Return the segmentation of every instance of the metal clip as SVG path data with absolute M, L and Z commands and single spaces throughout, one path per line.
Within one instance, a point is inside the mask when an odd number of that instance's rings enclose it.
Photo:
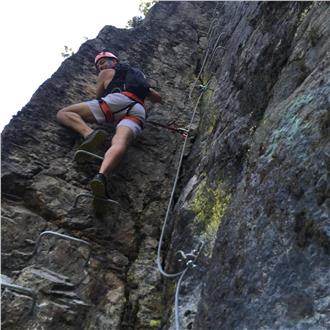
M 184 251 L 180 250 L 177 253 L 178 257 L 179 257 L 178 261 L 181 262 L 185 262 L 186 266 L 190 268 L 195 268 L 196 266 L 196 264 L 195 263 L 204 245 L 204 243 L 203 242 L 199 242 L 198 246 L 189 253 L 185 253 Z
M 177 131 L 183 136 L 181 137 L 187 138 L 188 136 L 189 130 L 185 128 L 179 128 L 181 127 L 177 128 Z
M 207 90 L 208 86 L 207 85 L 203 85 L 201 84 L 197 86 L 200 90 L 205 91 Z

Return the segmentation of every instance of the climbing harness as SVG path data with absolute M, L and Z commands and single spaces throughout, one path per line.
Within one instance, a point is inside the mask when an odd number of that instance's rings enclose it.
M 124 107 L 116 111 L 112 112 L 109 106 L 104 100 L 100 99 L 99 102 L 100 107 L 107 121 L 110 123 L 114 122 L 114 115 L 123 111 L 127 109 L 126 114 L 120 119 L 129 119 L 136 123 L 143 128 L 143 122 L 136 116 L 131 115 L 129 114 L 134 105 L 141 102 L 135 101 Z M 120 93 L 123 94 L 129 97 L 127 93 L 131 94 L 133 93 L 125 92 Z
M 125 91 L 124 92 L 120 92 L 135 101 L 125 107 L 114 112 L 112 112 L 108 104 L 102 99 L 98 100 L 101 109 L 108 122 L 113 122 L 115 114 L 127 109 L 126 115 L 122 119 L 126 118 L 131 120 L 135 122 L 143 128 L 143 124 L 141 120 L 136 116 L 129 115 L 130 111 L 135 104 L 139 103 L 143 105 L 143 101 L 138 98 L 132 93 Z M 166 124 L 162 124 L 151 120 L 147 120 L 146 123 L 149 124 L 167 129 L 180 134 L 184 137 L 187 135 L 188 131 L 186 128 L 176 127 L 174 121 Z M 198 86 L 203 88 L 206 86 L 200 85 Z

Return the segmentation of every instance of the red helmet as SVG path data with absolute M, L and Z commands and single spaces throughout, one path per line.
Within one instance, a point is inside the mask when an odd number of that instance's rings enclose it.
M 95 65 L 96 65 L 98 61 L 102 58 L 113 58 L 117 60 L 118 62 L 119 60 L 113 53 L 105 51 L 104 51 L 100 53 L 95 57 Z

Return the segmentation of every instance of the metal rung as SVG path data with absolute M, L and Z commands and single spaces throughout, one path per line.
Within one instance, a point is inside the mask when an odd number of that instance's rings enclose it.
M 64 239 L 74 241 L 84 245 L 88 247 L 88 256 L 86 261 L 84 267 L 86 267 L 89 261 L 91 254 L 91 248 L 90 243 L 81 239 L 80 239 L 70 236 L 62 234 L 52 231 L 43 231 L 39 236 L 36 243 L 32 256 L 34 256 L 37 252 L 41 239 L 44 236 L 51 235 L 60 237 Z
M 74 159 L 76 159 L 76 157 L 80 154 L 85 154 L 92 157 L 96 158 L 103 161 L 104 159 L 104 158 L 100 156 L 93 153 L 89 152 L 85 150 L 79 150 L 77 151 L 76 151 L 74 155 Z
M 120 207 L 120 203 L 119 203 L 116 201 L 109 199 L 99 198 L 94 196 L 93 194 L 89 193 L 82 193 L 78 194 L 73 205 L 73 208 L 76 208 L 78 201 L 81 197 L 86 197 L 98 200 L 108 202 L 106 203 L 114 204 L 119 207 Z
M 33 299 L 33 303 L 32 305 L 31 312 L 33 312 L 36 302 L 37 294 L 35 291 L 29 288 L 26 288 L 12 283 L 8 278 L 1 274 L 1 282 L 0 280 L 1 287 L 7 288 L 16 292 L 21 293 L 30 297 Z

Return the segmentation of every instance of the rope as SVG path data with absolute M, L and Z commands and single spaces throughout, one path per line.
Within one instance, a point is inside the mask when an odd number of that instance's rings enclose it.
M 209 46 L 207 49 L 207 51 L 203 61 L 201 68 L 197 76 L 189 93 L 189 94 L 188 98 L 191 99 L 191 96 L 194 89 L 200 77 L 206 63 L 207 58 L 209 54 L 210 48 Z
M 182 281 L 186 273 L 192 264 L 187 261 L 186 266 L 182 271 L 175 273 L 167 273 L 163 268 L 161 264 L 161 248 L 165 230 L 171 209 L 172 204 L 180 173 L 182 165 L 184 154 L 185 149 L 189 135 L 189 133 L 192 127 L 195 117 L 199 103 L 206 89 L 204 85 L 202 90 L 195 104 L 191 118 L 185 135 L 184 136 L 184 140 L 181 151 L 178 165 L 172 189 L 164 221 L 162 228 L 158 246 L 157 255 L 157 266 L 159 271 L 164 277 L 171 278 L 175 277 L 180 276 L 177 284 L 175 296 L 175 324 L 176 330 L 180 330 L 179 313 L 179 293 Z M 206 51 L 201 68 L 196 78 L 190 91 L 188 96 L 188 100 L 191 100 L 191 96 L 202 73 L 206 64 L 211 48 L 213 53 L 211 55 L 212 59 L 217 48 L 217 44 L 220 38 L 221 34 L 220 34 L 215 44 L 212 48 L 209 43 Z M 213 33 L 213 25 L 215 21 L 215 14 L 218 4 L 217 5 L 214 11 L 213 19 L 208 31 L 207 37 Z M 196 255 L 193 254 L 196 260 L 200 252 L 200 249 Z M 202 243 L 201 249 L 203 245 Z
M 215 17 L 217 9 L 219 2 L 216 5 L 216 6 L 213 13 L 213 18 L 210 25 L 207 35 L 207 38 L 211 39 L 209 40 L 207 48 L 201 68 L 197 76 L 191 89 L 189 93 L 189 98 L 190 100 L 193 91 L 196 85 L 196 84 L 200 77 L 203 71 L 207 60 L 209 55 L 210 49 L 212 48 L 211 44 L 211 40 L 212 40 L 211 36 L 215 30 L 212 29 L 217 25 L 214 23 L 216 19 Z M 213 46 L 212 52 L 214 52 L 215 46 Z M 218 39 L 218 41 L 220 37 L 219 35 Z M 217 40 L 216 44 L 218 42 Z
M 175 296 L 175 323 L 176 329 L 180 329 L 179 314 L 179 292 L 183 278 L 188 270 L 188 266 L 182 273 L 178 281 Z
M 216 52 L 219 48 L 222 49 L 223 49 L 225 48 L 219 45 L 218 44 L 220 40 L 220 38 L 223 34 L 224 33 L 220 33 L 214 45 L 210 59 L 209 63 L 207 64 L 206 68 L 210 68 L 210 67 L 212 64 L 214 57 L 214 56 Z
M 178 166 L 173 186 L 165 217 L 159 241 L 157 255 L 157 265 L 160 273 L 164 276 L 169 278 L 176 277 L 180 275 L 184 272 L 184 270 L 180 272 L 172 274 L 166 273 L 163 269 L 160 260 L 161 248 L 164 234 L 166 225 L 168 220 L 174 195 L 176 188 L 182 164 L 185 149 L 188 137 L 194 120 L 198 105 L 202 96 L 204 92 L 204 89 L 200 94 L 194 108 L 192 116 L 187 130 L 187 134 L 184 138 L 184 142 L 182 147 Z
M 205 90 L 203 88 L 198 98 L 193 111 L 184 140 L 183 145 L 181 150 L 179 162 L 170 197 L 160 237 L 158 246 L 157 257 L 157 264 L 159 272 L 164 276 L 170 278 L 176 277 L 182 274 L 185 270 L 185 269 L 177 273 L 171 274 L 164 271 L 161 264 L 160 260 L 161 248 L 164 234 L 166 225 L 168 220 L 177 184 L 182 164 L 185 149 L 188 137 L 194 120 L 198 105 L 203 94 Z M 216 43 L 213 47 L 208 46 L 203 62 L 202 66 L 195 80 L 192 88 L 189 94 L 188 98 L 191 99 L 191 95 L 202 72 L 206 63 L 207 58 L 209 54 L 211 48 L 213 48 L 212 51 L 214 51 L 217 45 L 218 40 L 220 39 L 220 34 Z M 213 26 L 212 26 L 215 22 L 215 18 L 213 18 L 212 22 L 208 31 L 208 36 L 212 32 Z M 218 4 L 215 9 L 213 17 L 214 17 Z

